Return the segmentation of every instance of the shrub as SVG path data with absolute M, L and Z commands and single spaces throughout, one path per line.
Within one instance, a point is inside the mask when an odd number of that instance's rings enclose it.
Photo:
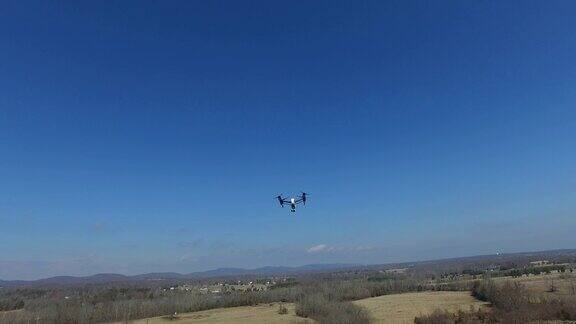
M 420 316 L 415 318 L 414 323 L 417 324 L 465 324 L 488 323 L 492 323 L 497 321 L 489 312 L 482 310 L 473 311 L 467 312 L 461 311 L 455 314 L 445 311 L 437 310 L 432 313 L 433 314 Z
M 283 315 L 288 313 L 288 309 L 283 305 L 280 305 L 278 310 L 278 314 L 279 314 Z
M 560 320 L 566 321 L 571 320 L 576 320 L 576 297 L 572 295 L 557 297 L 552 297 L 543 299 L 533 295 L 520 283 L 507 281 L 501 284 L 497 284 L 490 280 L 486 280 L 481 282 L 474 282 L 472 290 L 472 295 L 481 300 L 490 302 L 492 305 L 492 311 L 488 314 L 482 311 L 470 312 L 462 312 L 456 315 L 447 313 L 437 312 L 433 314 L 419 317 L 416 322 L 421 324 L 428 323 L 490 323 L 494 322 L 509 323 L 521 323 Z
M 320 323 L 369 323 L 369 318 L 368 314 L 362 307 L 352 304 L 349 301 L 392 293 L 394 292 L 415 291 L 422 288 L 423 283 L 416 280 L 401 280 L 370 281 L 366 280 L 330 281 L 323 281 L 310 284 L 303 289 L 303 293 L 296 302 L 296 314 L 302 317 L 308 317 L 314 319 Z
M 318 293 L 313 295 L 305 296 L 296 303 L 296 313 L 298 316 L 311 318 L 321 323 L 345 324 L 352 323 L 356 323 L 361 324 L 370 322 L 368 314 L 364 309 L 349 302 L 342 302 L 335 300 L 331 300 L 327 298 L 322 294 Z

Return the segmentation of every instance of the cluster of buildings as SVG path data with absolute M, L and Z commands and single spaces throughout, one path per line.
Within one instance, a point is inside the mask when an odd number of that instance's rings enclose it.
M 184 284 L 163 289 L 167 292 L 168 290 L 175 291 L 175 290 L 180 291 L 199 292 L 205 294 L 216 294 L 233 292 L 238 291 L 242 292 L 253 291 L 266 291 L 277 282 L 273 281 L 260 282 L 248 281 L 244 282 L 242 281 L 238 281 L 233 283 L 227 282 L 221 282 L 210 284 Z

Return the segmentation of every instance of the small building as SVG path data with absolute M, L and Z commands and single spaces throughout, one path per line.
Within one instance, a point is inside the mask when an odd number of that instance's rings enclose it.
M 550 265 L 551 263 L 547 260 L 537 260 L 539 261 L 534 261 L 530 262 L 530 265 L 533 266 L 541 266 Z

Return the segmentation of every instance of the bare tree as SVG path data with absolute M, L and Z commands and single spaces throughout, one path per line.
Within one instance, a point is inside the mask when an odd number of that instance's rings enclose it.
M 548 280 L 547 278 L 548 284 L 548 292 L 552 293 L 557 291 L 557 286 L 555 284 L 554 278 L 549 278 Z

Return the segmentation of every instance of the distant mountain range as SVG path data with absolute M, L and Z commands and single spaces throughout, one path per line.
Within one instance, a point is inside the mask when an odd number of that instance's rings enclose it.
M 296 267 L 268 266 L 254 269 L 232 268 L 220 268 L 206 271 L 183 274 L 171 272 L 149 273 L 130 276 L 111 273 L 104 273 L 87 276 L 59 276 L 35 280 L 16 280 L 8 281 L 0 280 L 0 287 L 40 286 L 66 285 L 89 284 L 98 284 L 114 282 L 130 282 L 152 280 L 193 280 L 213 278 L 252 275 L 276 275 L 300 273 L 325 271 L 359 267 L 359 264 L 339 264 L 313 264 Z
M 83 284 L 126 283 L 145 281 L 163 280 L 167 281 L 198 280 L 213 278 L 255 275 L 289 275 L 338 270 L 369 269 L 373 270 L 384 269 L 414 267 L 434 267 L 435 269 L 448 268 L 458 265 L 462 268 L 468 268 L 481 265 L 486 266 L 494 263 L 513 262 L 524 262 L 547 259 L 562 262 L 576 262 L 576 249 L 556 250 L 484 255 L 424 261 L 367 265 L 334 263 L 336 264 L 313 264 L 296 267 L 270 266 L 253 269 L 233 268 L 222 268 L 200 272 L 184 274 L 170 272 L 156 273 L 151 273 L 129 276 L 119 274 L 105 273 L 82 277 L 68 276 L 60 276 L 30 281 L 20 280 L 6 281 L 0 280 L 0 287 L 50 286 L 73 285 Z

